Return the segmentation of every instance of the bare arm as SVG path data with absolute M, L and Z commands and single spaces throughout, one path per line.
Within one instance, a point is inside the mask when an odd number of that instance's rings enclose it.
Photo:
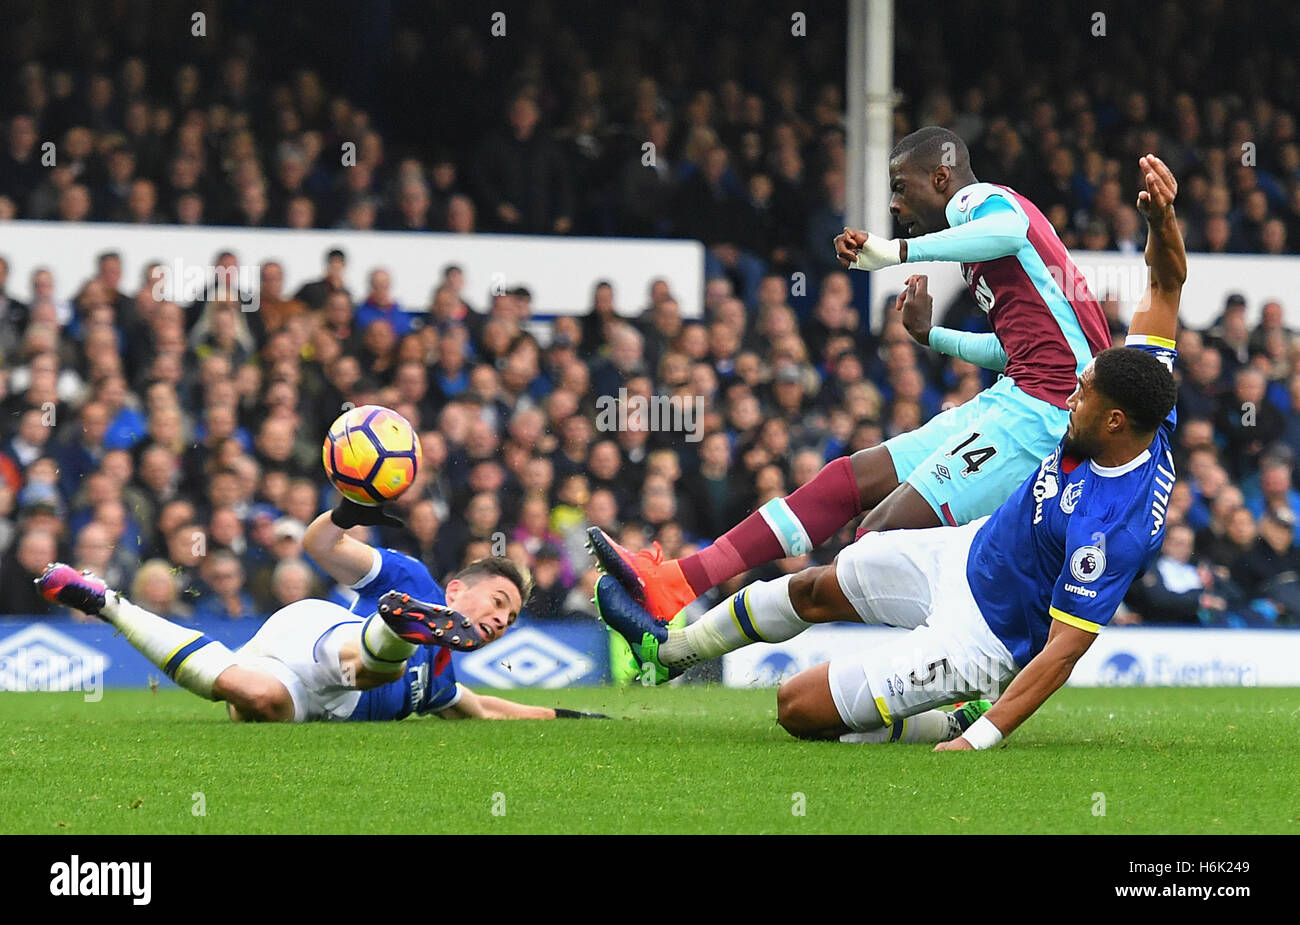
M 554 709 L 521 704 L 494 696 L 478 695 L 461 685 L 461 697 L 455 704 L 441 711 L 439 715 L 453 719 L 467 718 L 484 719 L 556 719 L 556 713 Z
M 1187 274 L 1187 262 L 1184 244 L 1173 206 L 1177 191 L 1177 181 L 1163 161 L 1153 155 L 1140 158 L 1146 188 L 1138 193 L 1137 206 L 1147 219 L 1149 231 L 1144 257 L 1149 268 L 1148 286 L 1130 324 L 1129 334 L 1160 338 L 1172 342 L 1176 339 L 1178 312 L 1181 290 Z
M 1045 646 L 1013 681 L 985 716 L 1004 736 L 1008 736 L 1042 705 L 1068 678 L 1075 664 L 1096 638 L 1096 634 L 1054 620 Z M 937 745 L 936 750 L 956 750 L 971 749 L 970 744 L 963 738 Z
M 326 512 L 318 516 L 306 529 L 303 540 L 303 551 L 337 581 L 348 586 L 355 584 L 371 572 L 375 561 L 375 548 L 350 536 L 332 521 L 330 513 Z

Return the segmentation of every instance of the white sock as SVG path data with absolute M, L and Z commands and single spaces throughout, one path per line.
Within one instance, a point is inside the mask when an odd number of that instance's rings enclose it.
M 372 614 L 362 626 L 360 653 L 363 665 L 369 670 L 381 673 L 390 673 L 400 670 L 402 664 L 415 653 L 417 646 L 403 639 L 394 632 L 378 614 Z
M 106 594 L 106 604 L 100 611 L 126 638 L 132 645 L 180 686 L 206 699 L 213 699 L 212 690 L 219 675 L 237 662 L 229 648 L 191 627 L 184 627 L 167 620 L 129 601 L 110 590 Z
M 956 722 L 951 713 L 939 710 L 931 710 L 898 720 L 893 724 L 869 731 L 847 733 L 839 737 L 841 742 L 878 744 L 891 742 L 936 744 L 956 738 L 959 733 Z
M 790 600 L 789 589 L 791 574 L 774 580 L 754 583 L 714 606 L 693 624 L 681 630 L 670 630 L 667 639 L 659 651 L 660 661 L 667 667 L 688 667 L 704 660 L 713 658 L 755 642 L 781 642 L 794 637 L 812 625 L 798 617 Z

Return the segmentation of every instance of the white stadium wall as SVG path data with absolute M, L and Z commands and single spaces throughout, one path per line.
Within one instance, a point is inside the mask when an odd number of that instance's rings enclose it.
M 392 273 L 394 292 L 403 306 L 426 307 L 444 266 L 455 263 L 465 270 L 467 300 L 483 309 L 493 285 L 526 285 L 533 293 L 535 314 L 582 314 L 589 308 L 594 282 L 606 278 L 615 286 L 617 306 L 624 315 L 636 315 L 647 304 L 649 284 L 658 277 L 668 280 L 686 318 L 702 316 L 704 247 L 696 241 L 393 232 L 265 229 L 16 221 L 4 224 L 0 238 L 0 255 L 10 259 L 9 294 L 24 301 L 30 296 L 31 271 L 44 265 L 54 273 L 58 297 L 68 299 L 93 272 L 95 256 L 108 248 L 122 253 L 126 286 L 136 286 L 148 261 L 206 267 L 220 250 L 231 250 L 245 267 L 276 259 L 284 266 L 287 292 L 320 275 L 325 252 L 338 246 L 348 254 L 347 284 L 356 297 L 364 297 L 369 270 L 383 266 Z M 1214 322 L 1229 293 L 1242 292 L 1248 300 L 1247 320 L 1255 322 L 1265 301 L 1280 300 L 1291 327 L 1300 328 L 1300 257 L 1191 254 L 1188 283 L 1181 298 L 1183 323 L 1200 329 Z M 1146 268 L 1141 255 L 1075 251 L 1075 259 L 1095 294 L 1118 291 L 1127 320 L 1146 284 Z M 885 316 L 885 298 L 901 289 L 907 275 L 926 273 L 938 316 L 965 285 L 956 264 L 916 263 L 872 273 L 873 324 L 878 331 Z
M 1277 630 L 1117 627 L 1104 629 L 1076 666 L 1068 685 L 1085 687 L 1142 686 L 1285 687 L 1300 686 L 1300 630 Z M 799 671 L 840 656 L 875 647 L 908 635 L 906 630 L 876 627 L 816 626 L 791 640 L 777 645 L 753 645 L 723 656 L 723 681 L 728 687 L 771 686 Z
M 1241 292 L 1247 300 L 1247 321 L 1253 326 L 1259 319 L 1263 303 L 1276 300 L 1282 304 L 1289 327 L 1300 328 L 1300 257 L 1288 256 L 1218 255 L 1190 253 L 1188 279 L 1181 296 L 1180 316 L 1184 325 L 1204 330 L 1220 315 L 1228 294 Z M 1147 284 L 1147 270 L 1142 254 L 1073 251 L 1074 261 L 1087 280 L 1090 290 L 1100 299 L 1109 291 L 1119 295 L 1123 320 L 1128 321 Z M 908 276 L 921 273 L 928 276 L 928 288 L 934 299 L 936 322 L 965 285 L 957 264 L 911 263 L 873 273 L 873 323 L 878 331 L 885 316 L 885 299 L 901 291 Z
M 649 286 L 657 277 L 668 280 L 685 318 L 702 315 L 704 247 L 696 241 L 396 232 L 264 229 L 15 221 L 0 226 L 0 255 L 10 260 L 8 294 L 25 302 L 31 295 L 31 272 L 41 266 L 54 273 L 57 297 L 69 299 L 94 272 L 96 255 L 108 249 L 122 254 L 124 288 L 137 288 L 145 266 L 156 260 L 172 267 L 178 259 L 185 267 L 209 265 L 223 249 L 234 253 L 242 266 L 250 267 L 274 259 L 284 267 L 285 291 L 292 294 L 302 283 L 321 277 L 326 251 L 338 247 L 348 255 L 346 283 L 358 301 L 365 296 L 369 271 L 383 266 L 392 274 L 394 295 L 404 307 L 427 308 L 445 265 L 456 264 L 465 271 L 464 297 L 477 308 L 485 311 L 494 284 L 505 289 L 521 284 L 531 289 L 535 314 L 582 315 L 590 306 L 594 284 L 604 278 L 615 287 L 616 303 L 623 314 L 636 316 L 648 303 Z

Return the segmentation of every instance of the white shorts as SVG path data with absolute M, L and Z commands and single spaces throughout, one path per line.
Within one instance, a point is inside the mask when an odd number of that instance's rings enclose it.
M 347 641 L 359 641 L 363 620 L 341 606 L 322 600 L 308 599 L 291 604 L 273 613 L 254 636 L 235 653 L 238 665 L 271 675 L 285 685 L 294 701 L 294 722 L 321 720 L 348 720 L 362 693 L 343 677 L 339 651 Z
M 860 617 L 866 624 L 904 627 L 912 632 L 863 653 L 833 658 L 828 668 L 831 693 L 843 722 L 855 732 L 877 728 L 877 713 L 886 724 L 936 707 L 978 697 L 995 699 L 1019 670 L 1008 650 L 987 625 L 971 593 L 966 576 L 967 555 L 976 532 L 987 517 L 963 526 L 869 533 L 840 553 L 835 564 L 838 583 Z

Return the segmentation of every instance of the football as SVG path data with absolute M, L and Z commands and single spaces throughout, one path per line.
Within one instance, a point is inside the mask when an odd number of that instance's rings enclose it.
M 413 483 L 421 461 L 421 447 L 415 431 L 405 418 L 390 409 L 375 405 L 367 405 L 350 409 L 338 417 L 330 427 L 323 446 L 323 463 L 329 479 L 345 497 L 359 504 L 377 505 L 397 498 Z

